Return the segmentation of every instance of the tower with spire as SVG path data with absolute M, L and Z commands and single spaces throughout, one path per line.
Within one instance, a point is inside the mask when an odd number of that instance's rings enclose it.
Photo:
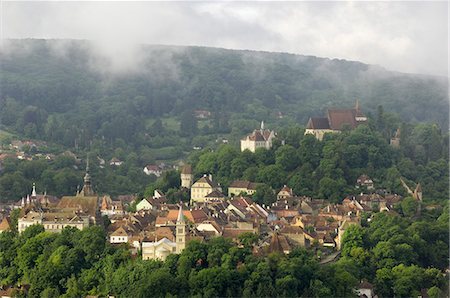
M 36 199 L 37 198 L 36 187 L 35 183 L 33 181 L 33 185 L 31 197 L 32 199 Z
M 176 252 L 177 254 L 181 253 L 184 249 L 186 245 L 186 224 L 183 213 L 182 203 L 180 201 L 180 206 L 176 223 Z
M 359 101 L 357 98 L 355 105 L 355 119 L 357 123 L 363 123 L 367 121 L 367 117 L 362 113 L 360 109 Z
M 261 120 L 260 129 L 255 129 L 252 133 L 248 135 L 240 141 L 241 145 L 241 151 L 249 150 L 250 152 L 255 152 L 257 148 L 261 148 L 270 149 L 276 136 L 275 132 L 265 128 L 264 121 Z
M 84 178 L 84 184 L 82 190 L 77 194 L 80 196 L 95 196 L 95 194 L 92 188 L 91 181 L 91 177 L 89 173 L 89 157 L 87 157 L 86 172 Z

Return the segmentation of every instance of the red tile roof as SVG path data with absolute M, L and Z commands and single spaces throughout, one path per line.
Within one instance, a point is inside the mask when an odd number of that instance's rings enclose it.
M 331 129 L 336 130 L 342 130 L 342 129 L 344 125 L 348 125 L 352 128 L 356 128 L 357 124 L 355 117 L 356 117 L 356 113 L 354 109 L 328 109 L 328 118 Z

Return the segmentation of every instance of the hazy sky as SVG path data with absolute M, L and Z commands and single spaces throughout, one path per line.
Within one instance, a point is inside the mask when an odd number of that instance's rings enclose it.
M 1 22 L 2 38 L 70 38 L 95 40 L 102 50 L 109 54 L 115 54 L 116 59 L 126 59 L 126 55 L 133 55 L 132 47 L 138 43 L 180 45 L 195 45 L 284 52 L 361 61 L 367 63 L 380 65 L 388 69 L 398 71 L 442 75 L 448 75 L 448 2 L 239 2 L 47 2 L 26 2 L 2 1 Z

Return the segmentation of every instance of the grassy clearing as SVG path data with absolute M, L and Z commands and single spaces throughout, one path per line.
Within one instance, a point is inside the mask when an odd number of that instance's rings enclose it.
M 5 140 L 10 139 L 15 136 L 13 134 L 6 131 L 0 129 L 0 143 L 4 141 Z
M 161 118 L 162 123 L 165 129 L 173 131 L 179 131 L 180 129 L 180 122 L 174 117 L 164 117 L 166 118 Z M 151 119 L 147 119 L 145 127 L 147 128 L 145 129 L 150 129 L 150 128 L 156 120 L 155 118 Z

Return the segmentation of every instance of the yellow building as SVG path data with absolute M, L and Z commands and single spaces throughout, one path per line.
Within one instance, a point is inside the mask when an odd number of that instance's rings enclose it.
M 195 182 L 191 187 L 191 201 L 190 199 L 191 204 L 195 202 L 204 202 L 207 200 L 207 196 L 211 193 L 215 191 L 217 191 L 222 192 L 222 188 L 216 183 L 212 181 L 212 177 L 210 174 L 209 176 L 205 175 L 204 176 Z

